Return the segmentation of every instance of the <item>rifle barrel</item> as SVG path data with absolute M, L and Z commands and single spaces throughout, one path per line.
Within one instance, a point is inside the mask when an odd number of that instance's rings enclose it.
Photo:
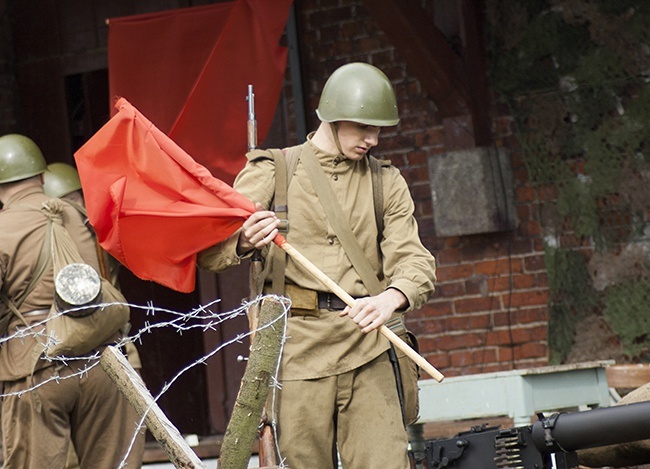
M 257 148 L 257 123 L 255 113 L 255 107 L 254 98 L 253 85 L 249 84 L 247 97 L 248 105 L 247 137 L 248 141 L 248 152 L 256 148 Z

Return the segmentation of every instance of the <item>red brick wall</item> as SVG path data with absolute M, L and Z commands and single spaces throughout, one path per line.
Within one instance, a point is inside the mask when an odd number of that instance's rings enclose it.
M 423 242 L 438 259 L 438 288 L 431 301 L 423 309 L 408 315 L 408 325 L 419 337 L 421 353 L 447 376 L 547 365 L 547 314 L 548 286 L 535 195 L 530 185 L 512 133 L 510 120 L 494 106 L 490 111 L 493 121 L 494 139 L 497 145 L 508 148 L 512 157 L 516 211 L 516 229 L 510 232 L 437 239 L 434 233 L 433 210 L 428 173 L 428 159 L 446 151 L 442 122 L 436 117 L 434 104 L 423 92 L 417 79 L 411 74 L 400 55 L 369 14 L 364 2 L 351 0 L 303 0 L 298 3 L 299 34 L 308 111 L 315 109 L 324 80 L 338 66 L 351 61 L 367 61 L 383 69 L 395 85 L 402 122 L 396 128 L 385 130 L 375 155 L 389 159 L 400 168 L 409 185 L 416 204 L 416 213 Z M 316 126 L 314 113 L 308 116 L 311 129 Z

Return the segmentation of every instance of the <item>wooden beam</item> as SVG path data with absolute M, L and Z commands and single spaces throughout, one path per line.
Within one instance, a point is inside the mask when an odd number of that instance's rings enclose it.
M 363 0 L 369 11 L 406 61 L 408 67 L 413 72 L 435 104 L 441 117 L 452 117 L 469 114 L 470 104 L 470 94 L 468 85 L 467 74 L 460 58 L 449 45 L 444 36 L 435 26 L 433 21 L 417 0 Z
M 100 364 L 106 373 L 124 395 L 140 416 L 145 415 L 144 420 L 147 427 L 169 456 L 169 460 L 176 468 L 187 469 L 205 469 L 205 465 L 198 457 L 184 439 L 178 430 L 159 407 L 139 375 L 128 362 L 125 356 L 115 346 L 109 346 L 101 353 Z
M 462 21 L 464 33 L 463 41 L 465 45 L 464 54 L 470 94 L 470 106 L 475 142 L 476 146 L 490 146 L 493 142 L 490 112 L 490 99 L 484 41 L 483 37 L 484 17 L 484 0 L 461 0 Z

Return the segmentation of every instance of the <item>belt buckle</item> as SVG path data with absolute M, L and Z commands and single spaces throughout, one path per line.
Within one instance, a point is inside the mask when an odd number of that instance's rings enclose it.
M 332 310 L 331 299 L 331 293 L 326 293 L 327 303 L 327 309 L 331 311 Z

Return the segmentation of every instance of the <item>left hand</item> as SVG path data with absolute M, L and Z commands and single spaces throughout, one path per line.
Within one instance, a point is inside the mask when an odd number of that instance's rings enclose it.
M 394 311 L 404 307 L 408 304 L 408 300 L 402 292 L 392 287 L 377 295 L 372 297 L 366 297 L 357 299 L 352 307 L 348 306 L 340 313 L 340 317 L 347 316 L 361 328 L 362 332 L 367 333 L 379 328 L 389 320 Z

